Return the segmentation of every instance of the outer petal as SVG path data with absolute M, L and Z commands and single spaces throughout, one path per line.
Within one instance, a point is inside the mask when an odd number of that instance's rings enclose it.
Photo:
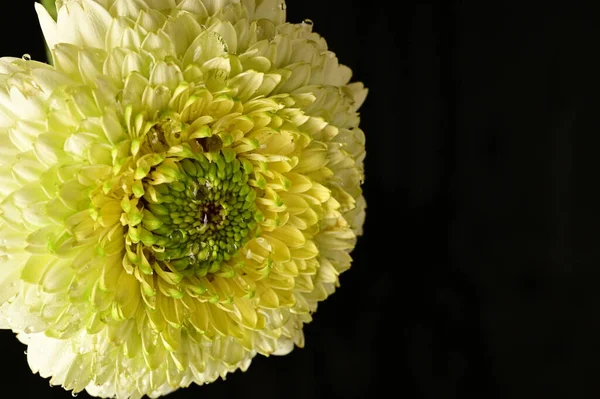
M 104 48 L 106 35 L 108 29 L 112 21 L 112 17 L 106 9 L 96 2 L 92 0 L 70 0 L 64 2 L 58 11 L 57 24 L 57 37 L 59 42 L 70 43 L 79 46 L 86 46 L 100 48 Z
M 36 12 L 38 16 L 39 22 L 48 48 L 52 49 L 58 42 L 57 24 L 54 20 L 50 15 L 44 6 L 37 2 L 34 4 Z
M 277 25 L 283 24 L 286 19 L 286 4 L 284 0 L 242 0 L 244 5 L 248 8 L 251 20 L 267 19 L 273 21 Z

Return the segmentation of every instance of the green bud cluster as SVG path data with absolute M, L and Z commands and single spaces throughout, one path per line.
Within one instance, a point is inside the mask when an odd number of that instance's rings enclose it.
M 187 158 L 178 162 L 179 173 L 176 181 L 154 185 L 156 196 L 151 196 L 147 191 L 143 198 L 144 205 L 143 226 L 151 233 L 151 237 L 145 237 L 144 243 L 156 260 L 170 264 L 171 268 L 184 274 L 193 274 L 200 276 L 219 271 L 223 261 L 227 261 L 245 244 L 256 227 L 256 192 L 248 185 L 249 167 L 235 157 L 224 156 L 220 153 L 211 153 L 211 161 L 201 154 L 195 159 Z

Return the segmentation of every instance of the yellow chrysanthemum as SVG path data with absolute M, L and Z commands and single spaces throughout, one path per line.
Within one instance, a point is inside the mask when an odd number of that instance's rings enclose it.
M 351 265 L 350 252 L 363 225 L 365 203 L 360 191 L 363 175 L 364 137 L 357 112 L 367 93 L 360 83 L 348 84 L 352 72 L 338 61 L 309 23 L 287 24 L 283 0 L 59 0 L 57 22 L 41 6 L 36 5 L 42 29 L 53 57 L 53 66 L 25 59 L 1 58 L 0 68 L 0 328 L 12 329 L 26 345 L 31 370 L 76 393 L 85 389 L 95 396 L 126 398 L 157 397 L 193 383 L 204 384 L 237 369 L 246 370 L 255 354 L 284 354 L 303 343 L 302 329 L 318 306 L 338 286 L 338 275 Z

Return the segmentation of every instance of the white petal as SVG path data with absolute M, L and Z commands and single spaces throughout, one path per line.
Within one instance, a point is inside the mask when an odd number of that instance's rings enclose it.
M 368 89 L 364 87 L 363 82 L 355 82 L 347 85 L 345 88 L 353 100 L 354 102 L 352 109 L 353 111 L 357 111 L 361 107 L 365 100 L 368 93 Z
M 171 96 L 170 91 L 166 86 L 162 86 L 154 87 L 147 86 L 144 91 L 141 99 L 144 106 L 144 110 L 148 113 L 149 117 L 153 117 L 157 112 L 165 108 L 168 104 L 169 100 Z
M 136 20 L 136 25 L 142 28 L 147 32 L 151 32 L 159 30 L 165 24 L 166 18 L 163 14 L 155 9 L 151 9 L 147 11 L 142 10 Z
M 226 52 L 226 46 L 221 36 L 211 32 L 205 31 L 199 35 L 189 47 L 183 58 L 182 65 L 186 66 L 194 62 L 201 65 L 205 62 L 216 57 L 223 56 Z
M 309 64 L 305 63 L 301 63 L 296 65 L 292 65 L 288 67 L 292 72 L 291 76 L 285 80 L 285 82 L 278 90 L 278 92 L 282 92 L 284 93 L 291 92 L 306 85 L 309 81 L 311 76 L 311 68 Z
M 227 44 L 227 49 L 230 54 L 237 54 L 237 35 L 235 30 L 232 24 L 228 21 L 224 21 L 218 23 L 210 28 L 210 31 L 217 33 Z
M 121 76 L 128 77 L 132 72 L 137 72 L 147 77 L 148 69 L 145 61 L 142 57 L 140 53 L 136 52 L 131 52 L 125 56 L 121 65 Z
M 88 48 L 80 51 L 78 55 L 78 66 L 83 82 L 90 86 L 93 86 L 97 80 L 102 74 L 104 61 L 105 61 L 105 55 L 103 52 L 100 54 Z
M 348 83 L 352 75 L 351 69 L 344 65 L 339 64 L 338 60 L 335 55 L 335 54 L 331 52 L 327 52 L 326 60 L 324 65 L 323 72 L 323 83 L 328 85 L 339 86 L 344 85 Z
M 69 44 L 63 44 L 59 43 L 53 50 L 54 64 L 55 68 L 59 71 L 65 74 L 73 77 L 78 79 L 81 78 L 79 71 L 79 67 L 77 63 L 79 49 L 77 47 Z
M 243 100 L 243 101 L 247 101 L 254 96 L 258 89 L 260 88 L 263 81 L 264 75 L 263 73 L 252 71 L 245 71 L 231 79 L 228 84 L 232 89 L 237 90 L 236 96 Z
M 256 8 L 253 20 L 258 20 L 264 18 L 273 21 L 274 24 L 277 25 L 283 24 L 286 20 L 286 6 L 284 0 L 266 0 L 262 1 L 257 1 L 258 4 Z
M 183 79 L 183 75 L 180 69 L 176 64 L 159 61 L 155 65 L 150 75 L 150 84 L 157 86 L 162 85 L 167 86 L 170 90 L 174 90 L 177 86 Z
M 123 38 L 126 33 L 131 30 L 133 25 L 129 19 L 125 18 L 119 18 L 113 20 L 107 32 L 106 41 L 106 48 L 110 49 L 114 49 L 120 46 L 123 42 Z
M 58 40 L 61 42 L 66 42 L 82 46 L 88 46 L 100 48 L 104 48 L 106 33 L 112 21 L 112 18 L 108 11 L 97 3 L 91 0 L 71 0 L 63 5 L 58 12 L 57 24 L 58 30 Z
M 46 378 L 54 376 L 51 383 L 54 385 L 59 385 L 64 381 L 64 377 L 74 357 L 70 347 L 71 343 L 69 340 L 60 340 L 47 337 L 42 333 L 31 334 L 28 349 L 28 354 L 27 359 L 30 367 L 34 373 L 39 373 L 42 377 Z
M 209 15 L 213 15 L 219 11 L 221 9 L 227 5 L 236 2 L 235 0 L 202 0 L 209 14 Z
M 163 29 L 173 42 L 178 56 L 183 56 L 191 43 L 198 37 L 203 30 L 200 26 L 195 17 L 188 13 L 183 12 L 167 21 Z
M 176 8 L 176 4 L 175 0 L 146 0 L 146 2 L 150 8 L 160 10 L 172 9 Z
M 26 304 L 22 295 L 18 295 L 12 303 L 5 302 L 3 305 L 0 305 L 0 329 L 12 329 L 16 332 L 21 331 L 36 332 L 45 330 L 47 328 L 47 324 L 36 314 L 22 311 L 31 304 Z M 27 337 L 20 333 L 18 337 L 21 342 L 26 343 Z
M 37 95 L 33 93 L 22 93 L 16 86 L 12 86 L 9 91 L 12 104 L 11 110 L 15 112 L 18 117 L 27 120 L 40 120 L 44 118 L 44 113 L 42 99 Z
M 34 5 L 39 21 L 42 31 L 44 37 L 47 44 L 48 48 L 52 49 L 58 41 L 57 32 L 57 25 L 46 9 L 41 4 L 36 2 Z
M 2 304 L 8 300 L 19 291 L 19 279 L 22 266 L 21 259 L 13 259 L 8 257 L 12 255 L 2 255 L 3 260 L 0 260 L 0 304 Z
M 32 76 L 40 88 L 45 94 L 49 96 L 57 87 L 66 86 L 74 82 L 69 78 L 63 74 L 53 69 L 40 68 L 36 68 L 31 71 Z
M 148 6 L 144 2 L 140 0 L 116 0 L 110 8 L 110 12 L 113 16 L 117 16 L 128 17 L 135 20 L 141 10 L 148 10 Z
M 179 9 L 187 11 L 200 17 L 200 20 L 203 21 L 208 17 L 208 12 L 202 1 L 198 0 L 182 0 L 177 6 Z
M 277 346 L 276 350 L 271 354 L 276 355 L 280 355 L 280 356 L 289 354 L 294 348 L 294 344 L 292 340 L 286 338 L 282 338 L 277 342 Z
M 162 60 L 169 56 L 176 57 L 176 53 L 175 46 L 172 41 L 168 34 L 161 30 L 156 33 L 152 33 L 148 34 L 141 44 L 141 47 L 154 55 L 157 59 Z

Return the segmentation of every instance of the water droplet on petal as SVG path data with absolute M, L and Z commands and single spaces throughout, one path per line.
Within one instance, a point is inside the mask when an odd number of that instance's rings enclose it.
M 73 391 L 72 393 L 72 397 L 77 397 L 78 395 L 79 394 Z
M 22 57 L 23 60 L 26 61 L 31 61 L 32 58 L 30 54 L 24 54 Z
M 286 10 L 287 8 L 287 6 L 285 2 L 279 4 L 281 5 L 279 6 L 281 10 Z
M 26 351 L 24 351 L 24 355 L 28 355 L 28 352 Z
M 303 26 L 304 25 L 307 25 L 311 27 L 314 25 L 313 21 L 309 19 L 306 19 L 302 21 Z

